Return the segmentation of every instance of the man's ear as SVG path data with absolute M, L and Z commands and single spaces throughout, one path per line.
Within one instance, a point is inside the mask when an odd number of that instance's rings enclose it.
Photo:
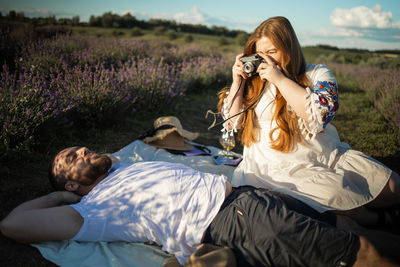
M 74 192 L 78 190 L 79 186 L 80 186 L 78 182 L 72 181 L 67 181 L 65 185 L 65 190 L 67 191 Z

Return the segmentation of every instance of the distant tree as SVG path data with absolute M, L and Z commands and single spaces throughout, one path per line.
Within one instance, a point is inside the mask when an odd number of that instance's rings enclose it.
M 325 44 L 321 44 L 316 46 L 319 48 L 330 50 L 334 50 L 338 51 L 340 49 L 337 47 Z
M 61 25 L 70 25 L 72 24 L 71 19 L 67 18 L 59 18 L 58 20 L 58 24 Z
M 400 54 L 400 50 L 376 50 L 373 52 L 377 53 L 390 54 Z
M 150 27 L 154 29 L 162 26 L 165 29 L 174 29 L 173 24 L 172 22 L 167 20 L 161 19 L 150 19 L 148 23 L 150 24 Z
M 102 26 L 102 21 L 101 17 L 97 16 L 95 16 L 91 15 L 89 19 L 89 25 L 94 27 L 98 27 Z
M 44 24 L 56 25 L 57 24 L 57 20 L 55 16 L 53 15 L 54 16 L 49 16 L 47 19 L 47 23 Z
M 369 53 L 370 51 L 366 49 L 349 48 L 348 48 L 344 49 L 341 50 L 352 52 L 359 53 Z
M 16 19 L 21 21 L 25 21 L 23 20 L 25 19 L 24 12 L 17 12 L 16 15 Z
M 136 18 L 129 13 L 128 13 L 120 17 L 120 27 L 125 28 L 131 28 L 138 24 L 135 22 L 137 21 Z
M 104 27 L 109 28 L 113 26 L 113 16 L 111 12 L 107 12 L 103 14 L 101 18 L 101 25 Z
M 241 33 L 238 33 L 235 39 L 236 39 L 236 43 L 241 46 L 244 46 L 246 43 L 249 37 L 249 34 L 248 34 L 244 32 L 239 32 Z
M 229 32 L 227 28 L 225 27 L 216 26 L 212 26 L 211 29 L 212 33 L 216 35 L 221 35 L 228 36 L 228 32 Z
M 72 25 L 79 25 L 80 19 L 80 17 L 78 16 L 73 16 L 71 20 Z
M 16 19 L 16 11 L 12 10 L 10 12 L 9 10 L 8 18 L 12 19 Z

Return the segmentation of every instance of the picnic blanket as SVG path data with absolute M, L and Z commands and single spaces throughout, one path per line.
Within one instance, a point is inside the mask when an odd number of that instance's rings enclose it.
M 60 266 L 66 267 L 71 266 L 124 266 L 143 267 L 162 266 L 171 255 L 161 250 L 158 246 L 139 243 L 117 242 L 82 242 L 66 240 L 64 241 L 50 242 L 46 242 L 38 244 L 30 244 L 38 249 L 44 258 Z M 188 156 L 170 153 L 166 150 L 157 148 L 146 144 L 139 140 L 136 140 L 112 155 L 119 159 L 120 162 L 127 163 L 132 163 L 144 161 L 163 161 L 181 163 L 201 171 L 206 172 L 226 175 L 230 181 L 235 167 L 224 165 L 217 165 L 212 156 L 223 155 L 227 152 L 212 146 L 206 146 L 210 151 L 210 155 L 194 156 Z M 241 157 L 241 155 L 230 151 L 229 154 L 237 157 Z M 193 145 L 199 145 L 196 143 L 192 142 Z

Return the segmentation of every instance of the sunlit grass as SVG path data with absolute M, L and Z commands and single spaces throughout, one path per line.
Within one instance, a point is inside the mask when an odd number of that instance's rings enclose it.
M 380 160 L 396 171 L 400 171 L 400 166 L 395 163 L 400 161 L 400 132 L 399 128 L 395 127 L 386 120 L 381 112 L 374 106 L 374 102 L 362 88 L 355 81 L 341 75 L 336 75 L 339 85 L 340 106 L 339 111 L 333 122 L 339 133 L 341 140 L 351 145 L 352 148 L 363 152 L 371 156 Z

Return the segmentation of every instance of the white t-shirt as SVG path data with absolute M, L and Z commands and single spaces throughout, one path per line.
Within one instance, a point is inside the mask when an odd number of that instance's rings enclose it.
M 164 162 L 141 162 L 133 164 L 115 164 L 116 170 L 112 172 L 78 203 L 71 205 L 85 220 L 79 232 L 73 239 L 80 241 L 118 241 L 155 243 L 162 246 L 163 250 L 175 255 L 182 265 L 200 243 L 203 234 L 218 212 L 225 198 L 226 176 L 199 172 L 184 165 Z

